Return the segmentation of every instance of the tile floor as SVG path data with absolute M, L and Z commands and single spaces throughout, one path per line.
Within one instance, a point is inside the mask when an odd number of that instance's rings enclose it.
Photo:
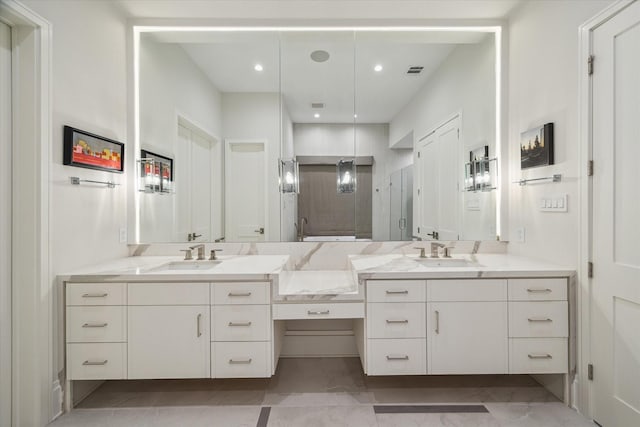
M 521 427 L 583 427 L 595 425 L 564 405 L 528 376 L 433 376 L 411 377 L 367 377 L 362 373 L 359 358 L 320 358 L 316 359 L 281 359 L 275 376 L 270 379 L 108 381 L 69 413 L 52 422 L 51 427 L 175 427 L 179 426 L 202 427 L 276 427 L 365 426 L 392 427 L 426 426 Z M 431 412 L 433 405 L 480 405 L 486 412 L 459 413 L 443 408 L 435 408 L 446 412 Z M 403 413 L 392 413 L 395 409 L 383 408 L 376 411 L 373 407 L 404 405 Z

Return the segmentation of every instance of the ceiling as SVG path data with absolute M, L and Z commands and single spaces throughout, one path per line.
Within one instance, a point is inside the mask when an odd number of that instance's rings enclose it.
M 180 44 L 194 62 L 221 92 L 282 92 L 285 106 L 294 123 L 351 123 L 357 113 L 357 123 L 388 123 L 412 98 L 455 47 L 461 44 L 473 44 L 484 40 L 487 34 L 478 32 L 425 31 L 419 32 L 359 32 L 355 34 L 351 31 L 295 32 L 163 32 L 150 35 L 156 42 Z M 312 61 L 309 55 L 316 50 L 323 50 L 331 54 L 328 61 L 320 63 Z M 425 67 L 420 74 L 406 74 L 411 66 Z M 311 103 L 324 103 L 324 108 L 312 108 Z M 253 68 L 258 63 L 264 69 L 258 72 Z M 374 71 L 374 65 L 382 65 L 382 71 Z

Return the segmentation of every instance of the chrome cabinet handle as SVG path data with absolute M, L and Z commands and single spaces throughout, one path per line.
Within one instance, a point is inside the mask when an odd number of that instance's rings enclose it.
M 246 327 L 251 326 L 252 322 L 250 321 L 248 322 L 230 322 L 229 321 L 228 326 L 232 327 L 241 326 Z
M 199 337 L 202 335 L 201 328 L 201 322 L 202 314 L 199 313 L 197 316 L 197 337 Z
M 528 318 L 528 321 L 531 322 L 552 322 L 553 320 L 549 318 L 538 318 L 532 317 L 534 318 Z
M 439 334 L 439 312 L 437 309 L 435 312 L 435 321 L 436 319 L 435 332 L 437 334 Z
M 409 360 L 409 356 L 408 355 L 398 356 L 387 355 L 386 358 L 386 359 L 390 361 L 393 360 Z
M 92 361 L 86 360 L 83 362 L 83 366 L 102 366 L 107 364 L 108 362 L 108 360 L 106 359 L 102 361 Z
M 236 293 L 230 292 L 229 294 L 228 292 L 228 297 L 246 297 L 251 296 L 252 293 L 251 292 L 241 293 Z
M 391 324 L 401 323 L 405 323 L 405 324 L 409 322 L 409 320 L 407 319 L 398 319 L 396 320 L 392 319 L 388 319 L 387 318 L 386 323 Z
M 531 359 L 552 359 L 552 356 L 549 354 L 528 354 L 528 358 Z
M 231 364 L 249 364 L 252 362 L 252 358 L 248 358 L 246 359 L 229 359 L 228 363 Z
M 103 328 L 108 326 L 108 323 L 104 322 L 106 323 L 84 323 L 82 326 L 82 328 Z
M 409 292 L 408 290 L 404 290 L 396 291 L 386 290 L 386 294 L 408 294 Z
M 320 311 L 313 311 L 309 310 L 307 313 L 309 314 L 307 315 L 323 315 L 330 314 L 330 310 Z
M 101 294 L 95 293 L 86 293 L 82 295 L 82 298 L 103 298 L 108 296 L 108 293 L 99 293 Z
M 527 292 L 532 293 L 545 293 L 552 292 L 552 290 L 548 288 L 527 288 Z

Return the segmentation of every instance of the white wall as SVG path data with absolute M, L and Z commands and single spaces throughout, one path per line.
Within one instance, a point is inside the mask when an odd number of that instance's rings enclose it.
M 512 183 L 509 189 L 510 210 L 509 217 L 511 242 L 508 249 L 511 253 L 536 257 L 567 265 L 578 267 L 580 233 L 580 188 L 579 179 L 581 168 L 587 167 L 579 163 L 578 110 L 578 26 L 612 2 L 606 1 L 555 1 L 524 2 L 509 18 L 509 131 L 508 135 L 509 151 L 509 182 L 524 178 L 543 177 L 558 173 L 563 175 L 562 183 L 521 186 Z M 519 145 L 520 133 L 528 129 L 549 122 L 554 122 L 555 165 L 521 171 Z M 545 195 L 568 193 L 568 213 L 548 213 L 539 211 L 539 199 Z M 525 242 L 515 242 L 515 229 L 525 227 Z
M 111 3 L 100 2 L 50 1 L 45 2 L 28 0 L 23 3 L 53 24 L 53 68 L 52 72 L 53 100 L 53 136 L 50 197 L 50 215 L 51 291 L 54 302 L 54 310 L 50 323 L 53 336 L 53 374 L 50 383 L 59 378 L 57 373 L 64 368 L 62 337 L 62 294 L 55 281 L 55 275 L 83 266 L 127 255 L 127 245 L 119 242 L 119 229 L 126 226 L 126 181 L 123 175 L 78 168 L 62 165 L 63 125 L 69 125 L 130 144 L 125 140 L 127 135 L 126 34 L 126 19 Z M 123 185 L 112 189 L 87 185 L 75 186 L 69 185 L 69 176 L 98 180 L 113 180 Z
M 296 156 L 343 156 L 348 157 L 355 156 L 373 156 L 372 179 L 373 192 L 372 203 L 372 224 L 373 240 L 389 240 L 389 185 L 391 173 L 412 163 L 412 155 L 411 150 L 390 150 L 389 145 L 389 128 L 387 124 L 357 124 L 354 143 L 354 126 L 350 124 L 318 124 L 310 123 L 306 124 L 296 123 L 293 127 L 293 137 Z
M 211 136 L 219 138 L 221 134 L 221 94 L 217 89 L 178 44 L 157 43 L 147 37 L 142 37 L 140 45 L 140 138 L 141 148 L 174 159 L 174 170 L 185 166 L 184 160 L 177 157 L 179 151 L 175 145 L 179 143 L 177 125 L 179 115 Z M 140 193 L 140 232 L 141 242 L 169 242 L 174 240 L 174 217 L 179 195 L 174 194 L 168 195 L 148 194 Z M 213 147 L 216 163 L 213 167 L 213 194 L 222 195 L 222 144 L 220 141 Z M 211 236 L 221 236 L 222 200 L 212 201 L 212 216 L 215 222 L 212 226 Z M 135 153 L 136 158 L 140 158 L 140 153 Z
M 223 93 L 222 98 L 222 119 L 223 139 L 267 140 L 267 158 L 268 164 L 266 172 L 268 193 L 266 198 L 268 205 L 268 224 L 266 224 L 269 241 L 280 241 L 280 209 L 281 205 L 278 180 L 278 160 L 280 156 L 280 95 L 276 93 Z
M 460 179 L 463 175 L 463 165 L 469 158 L 468 151 L 484 145 L 490 145 L 490 157 L 495 156 L 495 44 L 493 35 L 488 35 L 480 44 L 461 45 L 454 49 L 407 106 L 393 118 L 390 124 L 390 145 L 394 144 L 413 130 L 414 144 L 437 126 L 457 112 L 462 112 L 462 123 L 461 136 L 462 145 Z M 475 193 L 464 192 L 461 196 L 461 239 L 470 240 L 494 240 L 496 235 L 495 192 Z M 480 210 L 466 210 L 466 203 L 473 200 L 479 202 Z

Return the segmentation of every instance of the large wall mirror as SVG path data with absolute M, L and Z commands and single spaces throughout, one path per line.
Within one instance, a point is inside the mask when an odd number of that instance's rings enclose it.
M 448 240 L 495 240 L 499 233 L 500 177 L 499 39 L 495 28 L 426 29 L 283 29 L 275 30 L 135 27 L 136 130 L 135 157 L 136 164 L 130 227 L 136 243 L 175 242 L 344 241 L 435 239 Z

